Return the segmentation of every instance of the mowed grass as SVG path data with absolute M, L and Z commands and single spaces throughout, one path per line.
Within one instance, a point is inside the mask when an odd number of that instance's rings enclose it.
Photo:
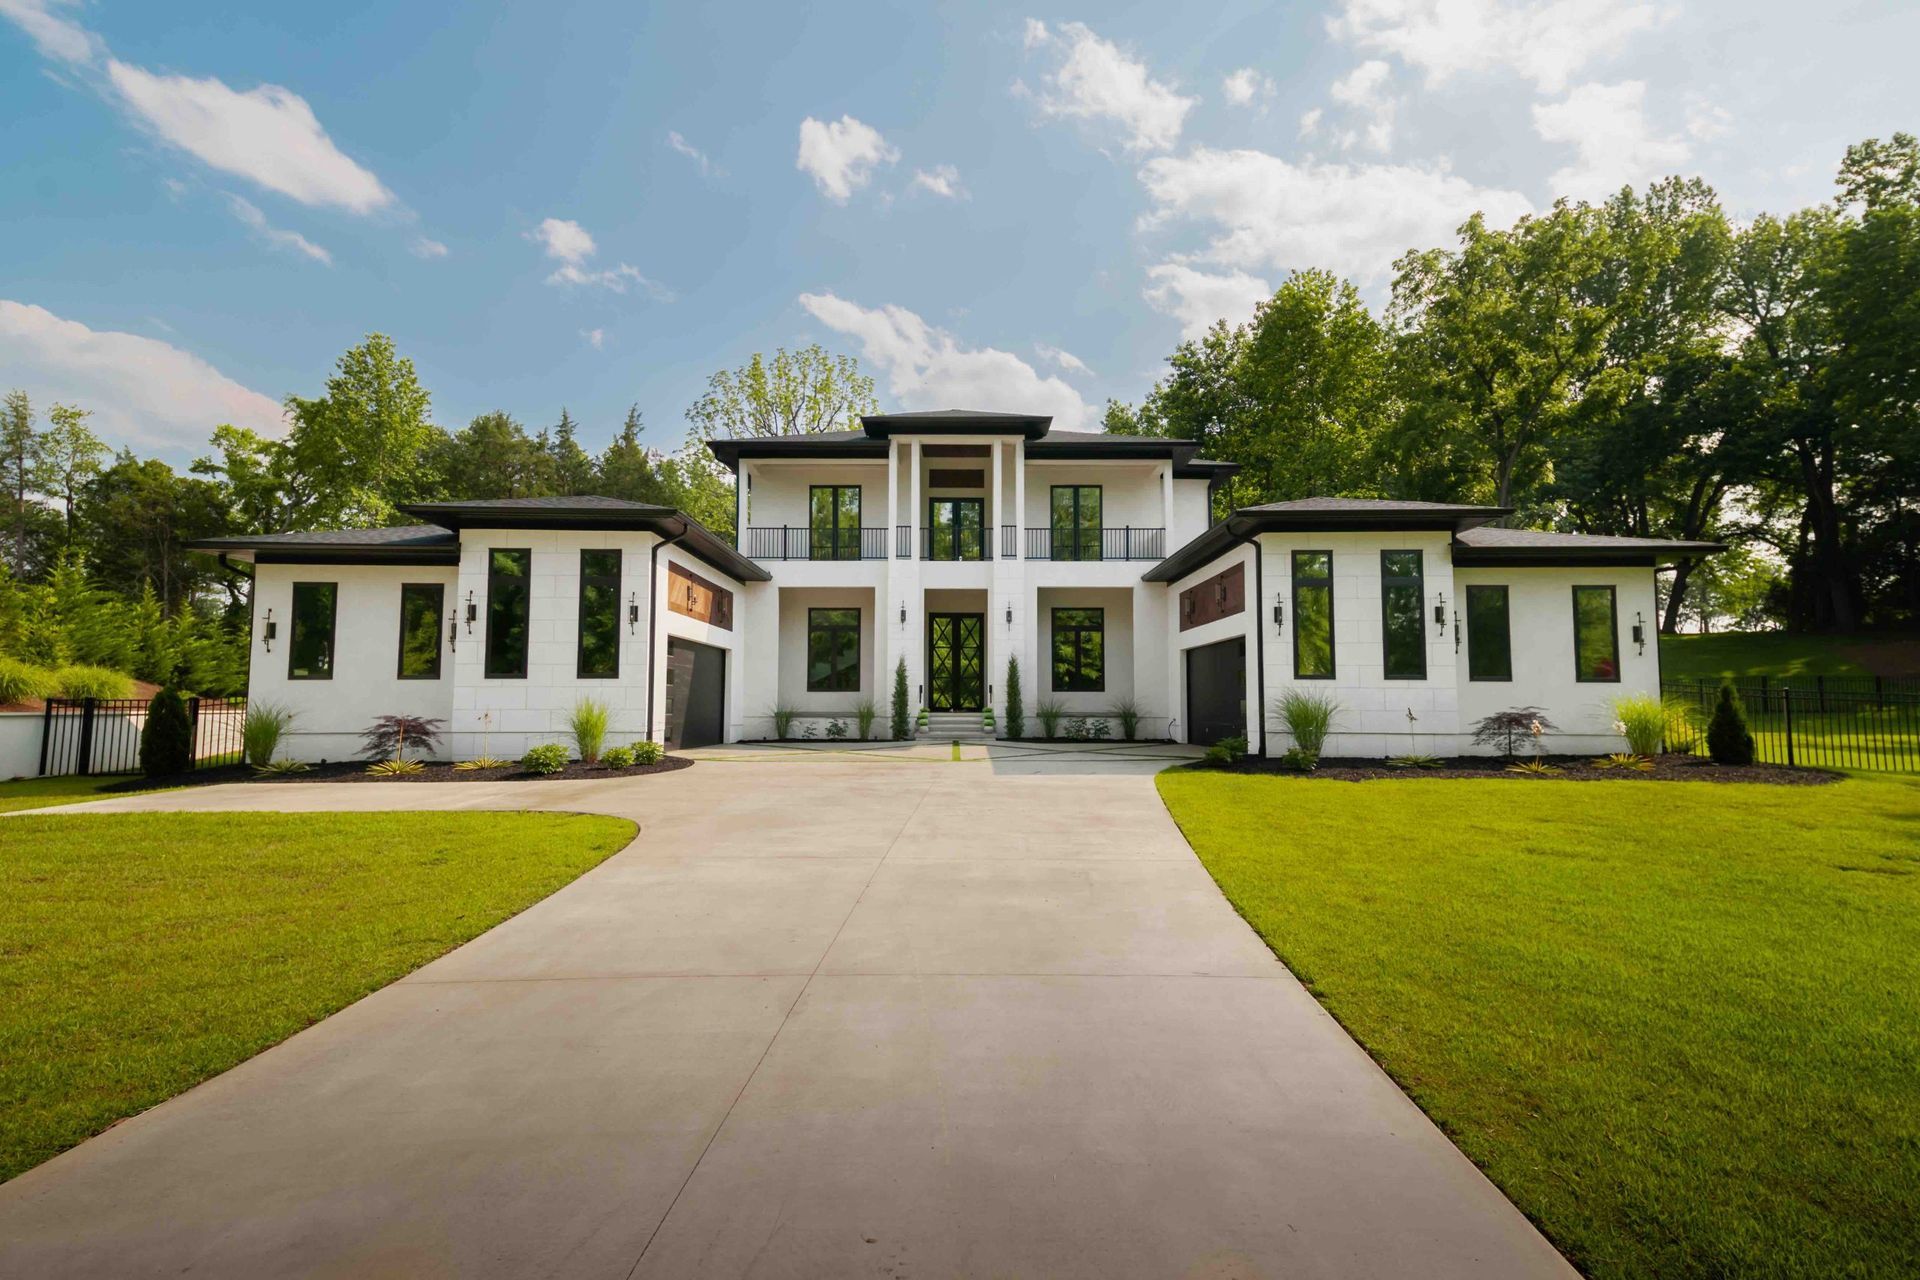
M 25 816 L 0 820 L 0 1181 L 14 1176 L 108 1126 L 219 1073 L 457 946 L 556 890 L 628 843 L 635 824 L 614 818 L 498 812 L 354 814 L 164 814 Z
M 102 789 L 112 786 L 124 786 L 131 780 L 130 775 L 106 775 L 102 776 L 69 776 L 25 779 L 0 782 L 0 813 L 13 812 L 76 803 L 109 797 Z M 142 791 L 174 789 L 170 787 L 131 787 L 109 794 L 118 796 Z
M 1663 635 L 1659 637 L 1662 680 L 1715 681 L 1725 678 L 1833 675 L 1860 676 L 1872 674 L 1842 653 L 1843 647 L 1858 638 L 1845 636 L 1791 634 L 1782 631 L 1701 635 Z
M 1581 1270 L 1594 1277 L 1893 1277 L 1920 1273 L 1920 781 L 1858 778 L 1821 788 L 1696 783 L 1415 780 L 1342 783 L 1176 770 L 1159 775 L 1160 794 L 1225 894 L 1330 1011 Z

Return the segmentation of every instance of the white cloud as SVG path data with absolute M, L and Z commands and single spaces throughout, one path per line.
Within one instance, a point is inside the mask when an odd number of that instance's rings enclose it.
M 1266 279 L 1235 270 L 1219 274 L 1199 271 L 1179 261 L 1158 264 L 1147 271 L 1152 283 L 1142 294 L 1156 310 L 1179 319 L 1183 338 L 1198 339 L 1221 318 L 1236 326 L 1251 318 L 1256 304 L 1269 298 L 1274 291 Z
M 592 269 L 587 264 L 597 251 L 595 240 L 580 224 L 571 220 L 547 217 L 525 237 L 541 244 L 547 256 L 561 263 L 546 279 L 547 284 L 601 287 L 616 293 L 624 293 L 631 287 L 639 288 L 655 300 L 665 302 L 675 300 L 672 291 L 647 277 L 625 261 L 611 268 Z
M 1363 138 L 1371 149 L 1382 152 L 1390 150 L 1397 103 L 1390 91 L 1391 69 L 1387 63 L 1376 59 L 1364 62 L 1332 85 L 1329 91 L 1332 98 L 1362 118 L 1361 129 L 1345 131 L 1340 140 L 1343 147 L 1349 149 Z
M 240 176 L 307 205 L 338 207 L 362 215 L 390 206 L 394 198 L 375 175 L 338 150 L 305 100 L 287 89 L 269 84 L 238 93 L 216 78 L 157 75 L 115 60 L 108 60 L 107 77 L 125 105 L 160 137 L 217 169 Z
M 1687 104 L 1686 128 L 1690 137 L 1703 142 L 1715 140 L 1731 132 L 1733 125 L 1733 116 L 1728 110 L 1697 94 L 1689 97 Z
M 1030 17 L 1025 20 L 1023 38 L 1023 47 L 1031 50 L 1047 42 L 1051 36 L 1044 22 Z
M 0 299 L 0 367 L 6 367 L 9 384 L 23 388 L 41 405 L 58 400 L 93 410 L 94 424 L 111 442 L 188 448 L 204 445 L 213 427 L 226 422 L 276 436 L 284 430 L 279 403 L 228 378 L 201 359 L 167 343 L 131 333 L 93 330 L 35 305 Z
M 1505 225 L 1532 209 L 1528 199 L 1516 192 L 1481 187 L 1441 169 L 1399 165 L 1296 164 L 1257 150 L 1197 149 L 1184 156 L 1148 160 L 1139 173 L 1154 208 L 1142 225 L 1151 228 L 1186 219 L 1213 225 L 1214 233 L 1206 249 L 1188 259 L 1248 273 L 1322 267 L 1368 284 L 1386 277 L 1393 259 L 1409 248 L 1433 246 L 1450 239 L 1457 226 L 1476 210 L 1484 212 L 1492 224 Z
M 449 255 L 449 248 L 443 243 L 424 236 L 418 236 L 411 242 L 409 249 L 415 256 L 430 260 L 443 258 Z
M 1066 372 L 1092 376 L 1092 371 L 1085 363 L 1072 353 L 1045 343 L 1036 342 L 1034 350 L 1043 359 L 1052 362 Z
M 1305 138 L 1312 136 L 1318 131 L 1324 115 L 1323 109 L 1315 107 L 1302 114 L 1299 122 L 1298 137 Z
M 959 408 L 1052 414 L 1056 425 L 1066 429 L 1091 423 L 1095 415 L 1077 391 L 1058 377 L 1042 375 L 1016 354 L 993 348 L 966 349 L 951 334 L 931 326 L 911 310 L 892 305 L 868 309 L 830 293 L 800 295 L 798 301 L 812 316 L 830 329 L 859 341 L 863 358 L 885 375 L 890 395 L 907 409 Z
M 843 115 L 838 122 L 825 122 L 809 117 L 800 124 L 796 167 L 810 175 L 822 193 L 835 202 L 845 203 L 854 191 L 868 184 L 876 166 L 896 164 L 901 155 L 877 130 L 850 115 Z
M 294 250 L 314 260 L 330 266 L 333 259 L 328 251 L 296 232 L 272 226 L 259 208 L 240 196 L 229 194 L 227 198 L 233 215 L 266 242 L 274 247 Z
M 97 37 L 78 24 L 61 15 L 58 11 L 72 7 L 73 0 L 0 0 L 0 15 L 10 19 L 27 33 L 44 56 L 68 63 L 92 62 L 104 48 Z
M 1616 192 L 1624 185 L 1638 185 L 1673 173 L 1689 159 L 1692 149 L 1682 137 L 1657 135 L 1645 115 L 1645 83 L 1629 81 L 1611 85 L 1595 83 L 1577 86 L 1561 102 L 1536 104 L 1531 108 L 1536 132 L 1546 141 L 1573 146 L 1577 159 L 1550 175 L 1552 195 L 1598 200 Z
M 1027 47 L 1058 47 L 1063 55 L 1059 64 L 1046 78 L 1051 90 L 1038 99 L 1045 115 L 1118 122 L 1126 131 L 1128 149 L 1141 152 L 1168 150 L 1177 144 L 1186 116 L 1199 99 L 1180 95 L 1172 85 L 1151 78 L 1146 65 L 1080 23 L 1063 23 L 1056 34 L 1029 20 Z
M 667 142 L 671 149 L 693 161 L 703 176 L 710 176 L 717 171 L 716 167 L 704 152 L 690 143 L 677 131 L 668 131 Z
M 968 193 L 961 184 L 957 167 L 950 165 L 937 165 L 931 170 L 915 170 L 911 185 L 949 199 L 964 199 Z
M 1237 69 L 1223 78 L 1222 91 L 1228 103 L 1238 106 L 1251 106 L 1271 101 L 1277 92 L 1277 85 L 1272 78 L 1250 67 Z
M 1362 49 L 1397 56 L 1408 65 L 1422 70 L 1431 86 L 1461 75 L 1505 69 L 1529 79 L 1543 92 L 1560 92 L 1585 66 L 1618 53 L 1635 34 L 1658 27 L 1672 15 L 1669 7 L 1654 0 L 1342 0 L 1338 14 L 1328 19 L 1329 33 Z
M 605 331 L 602 327 L 588 330 L 580 330 L 581 335 L 596 350 L 604 349 Z

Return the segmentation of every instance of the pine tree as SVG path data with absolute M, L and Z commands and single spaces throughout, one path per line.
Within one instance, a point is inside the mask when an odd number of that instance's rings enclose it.
M 1734 766 L 1747 766 L 1754 763 L 1756 756 L 1755 742 L 1746 722 L 1740 699 L 1731 684 L 1723 683 L 1707 732 L 1708 751 L 1713 761 L 1718 764 Z
M 1020 671 L 1017 656 L 1009 658 L 1006 679 L 1006 729 L 1009 740 L 1025 737 L 1024 715 Z
M 908 698 L 908 680 L 906 664 L 903 656 L 896 666 L 891 708 L 891 725 L 892 737 L 896 740 L 906 740 L 911 736 L 912 728 Z
M 140 760 L 143 773 L 149 778 L 175 776 L 189 772 L 193 763 L 193 729 L 185 700 L 178 691 L 169 687 L 158 691 L 150 702 L 140 741 Z

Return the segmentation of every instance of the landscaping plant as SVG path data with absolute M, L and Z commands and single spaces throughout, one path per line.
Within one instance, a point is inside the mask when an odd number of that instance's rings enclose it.
M 1319 757 L 1318 752 L 1312 752 L 1298 746 L 1287 748 L 1280 758 L 1281 767 L 1302 772 L 1311 772 L 1317 769 Z
M 257 767 L 257 772 L 263 776 L 273 777 L 290 775 L 310 771 L 310 766 L 298 760 L 279 758 Z
M 845 720 L 837 717 L 829 721 L 825 735 L 829 740 L 845 740 L 848 735 L 848 726 Z
M 388 715 L 376 718 L 367 730 L 363 731 L 364 754 L 379 759 L 404 760 L 409 749 L 430 750 L 438 748 L 441 728 L 444 722 L 438 719 L 404 715 Z
M 1405 754 L 1390 758 L 1385 762 L 1389 768 L 1401 769 L 1434 770 L 1443 768 L 1443 761 L 1436 757 L 1426 754 Z
M 1592 761 L 1593 768 L 1605 770 L 1623 769 L 1642 772 L 1651 772 L 1656 768 L 1653 760 L 1644 756 L 1630 753 L 1612 753 Z
M 117 699 L 129 697 L 133 691 L 133 680 L 124 673 L 104 667 L 84 665 L 71 665 L 59 669 L 53 674 L 58 696 L 70 699 Z
M 1118 700 L 1112 711 L 1112 715 L 1119 723 L 1122 739 L 1126 741 L 1136 740 L 1141 721 L 1141 714 L 1138 704 L 1131 698 Z
M 606 750 L 599 760 L 609 770 L 619 770 L 631 767 L 635 761 L 635 754 L 631 746 L 619 746 Z
M 255 769 L 264 769 L 275 759 L 281 739 L 295 718 L 295 713 L 282 705 L 267 701 L 249 702 L 242 726 L 242 747 L 244 760 Z
M 495 769 L 505 767 L 512 762 L 484 754 L 473 759 L 456 763 L 453 767 L 456 771 L 475 771 Z
M 1275 700 L 1275 710 L 1298 748 L 1318 759 L 1340 709 L 1337 699 L 1330 692 L 1294 687 L 1287 690 Z
M 894 740 L 905 740 L 911 735 L 910 712 L 908 698 L 908 680 L 906 664 L 903 656 L 898 662 L 894 678 L 891 707 L 891 735 Z
M 770 711 L 769 715 L 777 740 L 786 741 L 789 737 L 798 712 L 795 708 L 777 703 Z
M 1667 751 L 1682 754 L 1693 754 L 1700 745 L 1702 736 L 1697 709 L 1685 701 L 1675 699 L 1665 703 L 1666 721 L 1664 736 Z
M 522 758 L 521 765 L 525 772 L 538 775 L 551 775 L 561 772 L 568 764 L 568 752 L 562 744 L 548 743 L 530 748 Z
M 1525 761 L 1515 761 L 1506 765 L 1505 772 L 1534 776 L 1555 776 L 1561 774 L 1564 770 L 1540 760 L 1536 759 Z
M 660 764 L 664 758 L 665 752 L 664 746 L 658 742 L 648 740 L 632 743 L 630 749 L 633 756 L 633 764 L 640 766 L 651 766 Z
M 574 705 L 568 719 L 568 730 L 580 759 L 589 764 L 597 762 L 601 754 L 607 731 L 610 713 L 606 704 L 594 699 L 580 699 Z
M 57 689 L 54 673 L 38 666 L 0 655 L 0 706 L 53 696 Z
M 1043 698 L 1037 705 L 1035 713 L 1041 727 L 1041 737 L 1050 739 L 1057 737 L 1064 710 L 1057 701 Z
M 1009 657 L 1006 679 L 1006 729 L 1009 740 L 1025 737 L 1025 729 L 1020 670 L 1017 657 Z
M 367 767 L 366 773 L 378 777 L 393 777 L 417 774 L 425 768 L 420 760 L 395 756 L 391 758 L 376 761 Z
M 1234 736 L 1222 739 L 1206 747 L 1205 758 L 1206 762 L 1213 765 L 1229 765 L 1247 753 L 1248 743 L 1244 736 Z
M 1616 716 L 1615 731 L 1626 738 L 1630 750 L 1634 755 L 1650 757 L 1660 754 L 1665 742 L 1669 720 L 1669 707 L 1659 698 L 1648 693 L 1616 699 L 1612 705 Z
M 163 687 L 150 701 L 140 740 L 140 761 L 142 772 L 148 777 L 162 777 L 183 774 L 191 770 L 193 762 L 193 727 L 185 700 L 177 690 Z
M 1756 748 L 1753 736 L 1747 725 L 1741 700 L 1730 683 L 1722 683 L 1707 731 L 1707 744 L 1709 755 L 1716 764 L 1732 766 L 1749 766 L 1755 762 Z
M 855 706 L 853 713 L 857 724 L 859 740 L 864 742 L 871 739 L 873 727 L 877 719 L 878 710 L 872 699 L 863 697 Z
M 1092 740 L 1101 741 L 1108 739 L 1111 735 L 1111 726 L 1107 718 L 1095 717 L 1088 721 L 1086 727 L 1086 736 Z
M 1557 729 L 1539 707 L 1524 706 L 1488 715 L 1476 723 L 1472 739 L 1475 744 L 1501 747 L 1503 756 L 1511 761 L 1516 755 L 1515 746 L 1520 741 L 1531 739 L 1537 747 L 1542 734 Z

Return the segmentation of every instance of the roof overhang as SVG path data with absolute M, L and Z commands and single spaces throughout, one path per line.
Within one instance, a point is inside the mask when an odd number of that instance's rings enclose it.
M 1452 562 L 1456 567 L 1477 568 L 1530 567 L 1656 567 L 1666 560 L 1719 553 L 1727 549 L 1725 544 L 1706 542 L 1665 542 L 1644 548 L 1609 546 L 1584 547 L 1572 546 L 1514 546 L 1474 547 L 1456 540 L 1451 547 Z
M 861 419 L 863 431 L 872 439 L 885 440 L 896 434 L 933 435 L 977 435 L 1018 434 L 1030 442 L 1039 440 L 1048 433 L 1052 420 L 1051 415 L 1030 415 L 1007 413 L 937 411 L 924 413 L 866 414 Z
M 225 560 L 259 564 L 335 564 L 413 566 L 457 565 L 460 549 L 456 535 L 449 533 L 443 541 L 423 542 L 417 541 L 393 545 L 343 543 L 323 540 L 303 542 L 282 537 L 253 538 L 227 537 L 194 540 L 181 543 L 185 550 L 219 555 Z
M 401 512 L 454 529 L 471 528 L 521 530 L 631 530 L 652 532 L 720 571 L 742 582 L 771 580 L 771 574 L 694 519 L 672 508 L 636 504 L 631 507 L 537 507 L 475 503 L 429 503 L 401 504 Z
M 727 468 L 737 473 L 740 458 L 839 460 L 862 459 L 885 460 L 889 455 L 889 444 L 884 440 L 817 439 L 799 436 L 788 437 L 740 439 L 715 439 L 708 442 L 709 451 Z
M 1278 532 L 1456 532 L 1499 518 L 1507 512 L 1499 508 L 1473 508 L 1462 512 L 1432 511 L 1345 511 L 1341 510 L 1265 511 L 1246 509 L 1232 513 L 1142 575 L 1144 581 L 1167 582 L 1183 577 L 1236 546 L 1262 534 Z

